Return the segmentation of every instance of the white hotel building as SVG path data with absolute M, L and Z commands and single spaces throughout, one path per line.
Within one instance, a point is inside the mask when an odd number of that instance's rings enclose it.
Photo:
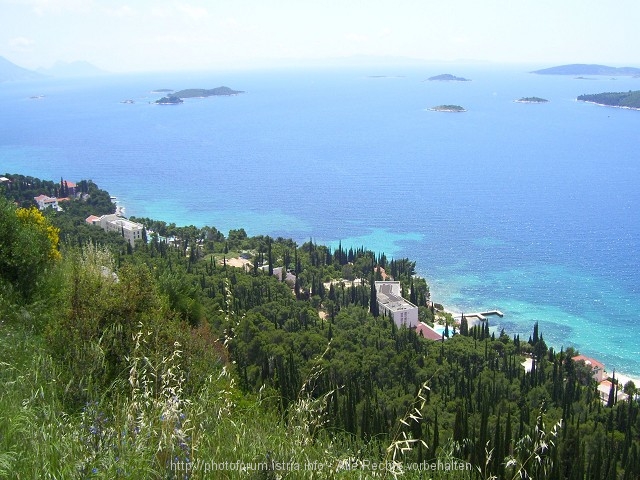
M 375 286 L 380 314 L 390 316 L 394 321 L 397 326 L 405 325 L 408 327 L 413 327 L 417 326 L 419 322 L 418 315 L 418 307 L 405 299 L 401 295 L 401 286 L 399 281 L 376 281 Z
M 126 219 L 115 214 L 110 214 L 99 217 L 92 215 L 86 219 L 86 222 L 90 224 L 99 226 L 107 232 L 115 232 L 123 235 L 124 238 L 129 242 L 131 246 L 134 246 L 136 240 L 142 240 L 143 225 Z

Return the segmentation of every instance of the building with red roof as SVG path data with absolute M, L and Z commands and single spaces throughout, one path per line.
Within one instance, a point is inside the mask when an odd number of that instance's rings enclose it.
M 426 339 L 437 341 L 438 340 L 442 340 L 443 336 L 436 331 L 431 327 L 423 322 L 419 322 L 415 328 L 416 332 L 418 336 L 422 336 Z
M 43 210 L 46 208 L 53 208 L 57 210 L 61 210 L 58 204 L 58 199 L 55 197 L 50 197 L 46 195 L 42 194 L 34 198 L 34 201 L 37 203 L 39 210 Z
M 604 379 L 604 374 L 605 370 L 604 365 L 600 362 L 592 358 L 583 355 L 573 356 L 572 359 L 575 362 L 583 362 L 584 364 L 592 369 L 593 378 L 600 384 Z

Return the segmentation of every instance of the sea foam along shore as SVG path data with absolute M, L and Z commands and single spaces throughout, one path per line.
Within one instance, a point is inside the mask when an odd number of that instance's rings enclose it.
M 630 110 L 640 111 L 640 108 L 624 106 L 613 105 L 609 105 L 595 102 L 591 101 L 579 100 L 575 100 L 584 103 L 591 104 L 604 107 L 615 108 Z

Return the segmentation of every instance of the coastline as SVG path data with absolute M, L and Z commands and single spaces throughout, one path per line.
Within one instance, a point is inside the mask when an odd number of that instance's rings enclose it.
M 452 113 L 462 113 L 467 112 L 467 110 L 463 108 L 464 109 L 443 109 L 435 107 L 434 107 L 426 109 L 429 111 L 439 112 Z
M 633 107 L 614 105 L 609 105 L 595 102 L 591 101 L 581 100 L 576 99 L 577 102 L 588 103 L 586 104 L 591 104 L 603 107 L 616 108 L 623 109 L 627 110 L 640 111 L 640 107 Z
M 142 199 L 153 204 L 152 210 L 159 212 L 166 211 L 173 218 L 166 218 L 170 222 L 180 222 L 183 218 L 187 224 L 192 223 L 202 225 L 208 224 L 219 225 L 222 231 L 226 233 L 231 228 L 236 228 L 236 226 L 246 226 L 248 233 L 255 234 L 277 232 L 276 228 L 284 230 L 291 230 L 293 235 L 302 240 L 308 240 L 309 236 L 318 237 L 324 235 L 326 231 L 334 228 L 329 220 L 325 221 L 321 218 L 318 218 L 318 224 L 307 221 L 305 217 L 311 217 L 311 213 L 316 214 L 314 210 L 316 207 L 310 202 L 304 203 L 306 200 L 301 199 L 302 197 L 297 190 L 292 189 L 292 193 L 287 193 L 287 195 L 282 195 L 284 201 L 279 203 L 271 200 L 271 198 L 261 198 L 261 205 L 257 206 L 246 206 L 244 200 L 238 201 L 235 196 L 232 188 L 224 191 L 224 195 L 211 195 L 211 202 L 206 196 L 206 191 L 196 184 L 192 189 L 190 184 L 189 188 L 180 187 L 184 191 L 177 195 L 178 199 L 162 198 L 166 196 L 158 194 L 158 192 L 170 192 L 172 187 L 176 188 L 175 183 L 161 181 L 157 178 L 166 177 L 170 177 L 176 174 L 183 174 L 180 164 L 173 164 L 163 161 L 163 157 L 175 157 L 180 154 L 173 151 L 174 144 L 184 156 L 198 160 L 203 167 L 199 172 L 199 176 L 208 177 L 212 174 L 207 170 L 208 164 L 216 162 L 199 161 L 202 159 L 208 158 L 206 153 L 202 153 L 196 148 L 200 145 L 204 146 L 201 150 L 205 151 L 206 142 L 193 141 L 187 144 L 181 141 L 169 142 L 169 139 L 161 135 L 162 129 L 156 129 L 159 131 L 150 131 L 148 137 L 156 139 L 151 143 L 146 143 L 147 134 L 142 129 L 136 130 L 138 124 L 136 116 L 130 116 L 131 122 L 131 137 L 136 137 L 136 144 L 140 144 L 140 149 L 126 149 L 118 150 L 117 155 L 113 155 L 114 159 L 110 159 L 107 154 L 96 156 L 96 160 L 91 167 L 98 172 L 89 174 L 97 180 L 99 184 L 104 183 L 106 178 L 117 173 L 122 177 L 122 171 L 126 171 L 127 173 L 122 180 L 114 180 L 114 190 L 119 189 L 119 193 L 122 192 L 124 200 L 127 206 L 127 214 L 139 216 L 155 216 L 145 214 L 146 208 L 142 208 L 142 205 L 137 205 L 137 200 Z M 456 200 L 439 200 L 437 195 L 442 195 L 439 185 L 449 184 L 449 189 L 451 185 L 456 185 L 457 188 L 460 184 L 457 181 L 460 177 L 459 173 L 454 172 L 450 176 L 448 169 L 443 167 L 449 162 L 434 162 L 433 168 L 438 168 L 437 173 L 434 170 L 434 175 L 438 175 L 439 182 L 429 190 L 423 190 L 431 192 L 433 208 L 423 211 L 421 206 L 411 209 L 419 212 L 419 214 L 408 216 L 402 219 L 398 219 L 399 222 L 406 222 L 406 224 L 402 223 L 401 227 L 405 230 L 419 230 L 424 227 L 416 227 L 416 225 L 422 225 L 413 217 L 419 217 L 419 219 L 428 218 L 429 214 L 433 215 L 432 221 L 442 223 L 443 227 L 437 227 L 445 231 L 444 236 L 448 234 L 446 230 L 448 227 L 453 231 L 457 230 L 449 225 L 461 222 L 456 213 L 464 211 L 458 207 L 458 204 L 475 205 L 473 198 L 469 194 L 469 199 L 466 198 L 467 193 L 463 192 L 459 193 Z M 58 137 L 65 140 L 69 145 L 65 145 L 60 141 L 59 151 L 64 152 L 64 156 L 70 158 L 67 162 L 61 157 L 60 161 L 55 161 L 57 154 L 54 148 L 58 149 L 58 143 L 51 140 L 51 151 L 47 150 L 29 150 L 28 145 L 12 151 L 11 157 L 16 158 L 27 157 L 30 170 L 32 164 L 37 165 L 37 161 L 45 164 L 45 168 L 50 168 L 49 165 L 58 165 L 58 169 L 63 165 L 67 168 L 71 168 L 75 159 L 86 158 L 89 154 L 86 147 L 97 148 L 103 144 L 97 141 L 91 142 L 82 142 L 87 146 L 73 150 L 73 138 L 62 135 Z M 233 128 L 229 128 L 228 132 L 225 130 L 226 138 L 222 139 L 223 145 L 232 145 L 226 147 L 230 152 L 234 153 L 237 151 L 239 155 L 247 158 L 247 166 L 245 171 L 244 166 L 230 170 L 230 172 L 224 172 L 225 177 L 228 175 L 233 176 L 227 183 L 233 186 L 237 177 L 246 177 L 247 172 L 254 171 L 261 172 L 263 157 L 270 160 L 264 164 L 280 165 L 270 158 L 266 147 L 271 147 L 270 143 L 265 145 L 260 145 L 265 147 L 264 150 L 258 149 L 251 145 L 244 151 L 238 144 Z M 515 116 L 509 115 L 511 110 L 519 112 L 518 114 L 524 123 L 531 121 L 532 126 L 535 127 L 536 116 L 542 111 L 525 109 L 521 110 L 517 108 L 509 108 L 508 102 L 510 96 L 508 91 L 504 92 L 498 88 L 496 88 L 503 97 L 507 99 L 507 102 L 494 102 L 500 105 L 500 110 L 491 111 L 487 108 L 487 115 L 495 113 L 496 117 L 490 116 L 491 121 L 497 122 L 497 124 L 502 125 L 503 119 L 505 124 L 509 124 Z M 431 232 L 427 231 L 424 239 L 411 244 L 411 248 L 415 248 L 423 258 L 429 255 L 433 258 L 437 258 L 442 255 L 440 250 L 459 249 L 463 246 L 461 241 L 459 245 L 452 243 L 443 247 L 437 244 L 440 242 L 444 244 L 436 235 L 441 235 L 433 233 L 433 238 L 430 237 Z M 465 147 L 458 142 L 451 140 L 452 141 L 434 142 L 439 144 L 433 146 L 433 154 L 443 158 L 447 158 L 447 155 L 452 155 L 459 161 L 461 165 L 466 165 L 466 155 L 469 153 Z M 321 153 L 326 155 L 326 159 L 323 163 L 324 168 L 330 169 L 330 171 L 342 171 L 351 172 L 350 168 L 349 159 L 336 149 L 337 153 L 332 150 Z M 427 151 L 426 148 L 422 148 L 422 138 L 416 138 L 415 143 L 417 147 L 406 148 L 407 159 L 402 162 L 400 166 L 399 173 L 403 176 L 409 177 L 410 172 L 420 171 L 417 169 L 424 164 L 415 162 L 410 158 L 413 153 Z M 580 116 L 580 118 L 576 115 L 575 122 L 570 124 L 571 117 L 567 117 L 567 120 L 559 116 L 559 120 L 565 125 L 568 130 L 582 131 L 586 128 L 598 128 L 591 125 L 592 122 L 595 126 L 599 116 L 596 109 L 593 115 Z M 507 231 L 514 227 L 513 237 L 509 235 L 509 248 L 523 248 L 520 243 L 520 239 L 515 236 L 521 234 L 517 230 L 517 224 L 507 222 L 502 226 L 492 217 L 487 216 L 487 219 L 479 217 L 482 221 L 489 220 L 484 224 L 503 228 Z M 475 125 L 475 120 L 477 116 L 472 118 L 444 117 L 432 117 L 428 115 L 424 117 L 425 121 L 434 122 L 434 128 L 442 127 L 443 134 L 442 138 L 447 140 L 446 132 L 447 122 L 452 121 L 464 120 L 465 125 L 467 121 L 471 125 Z M 298 158 L 305 158 L 303 153 L 299 153 L 297 149 L 299 145 L 304 145 L 303 137 L 300 132 L 293 130 L 291 134 L 287 133 L 286 139 L 297 138 L 289 143 L 282 143 L 287 146 L 287 150 L 286 154 Z M 608 363 L 624 370 L 630 368 L 626 365 L 631 365 L 631 363 L 627 363 L 624 358 L 617 359 L 620 354 L 623 357 L 627 356 L 633 349 L 625 349 L 619 351 L 611 349 L 611 355 L 617 357 L 613 360 L 608 359 Z M 339 187 L 344 192 L 349 187 L 349 194 L 358 195 L 362 194 L 358 180 L 354 180 L 344 181 L 340 180 L 334 185 Z M 463 311 L 472 310 L 467 305 L 467 287 L 465 286 L 461 295 L 449 296 L 452 300 L 450 305 L 454 311 L 458 305 L 464 306 Z M 473 258 L 474 263 L 477 255 L 471 252 L 460 250 L 461 256 L 460 262 L 462 266 L 458 271 L 461 277 L 466 274 L 473 275 L 473 273 L 467 270 L 465 262 L 468 262 L 468 258 Z M 530 155 L 532 159 L 542 158 L 539 150 L 545 150 L 541 148 L 537 148 L 537 145 L 545 142 L 531 142 L 530 149 L 523 151 L 523 155 Z M 500 169 L 497 162 L 495 171 L 505 175 L 506 178 L 506 172 L 511 171 L 512 167 L 514 172 L 516 170 L 513 164 L 508 162 L 504 162 Z M 572 112 L 570 102 L 567 106 L 559 104 L 554 109 L 554 115 L 562 113 L 565 110 L 574 114 L 576 109 L 580 106 L 575 106 Z M 531 323 L 522 322 L 517 325 L 509 326 L 506 331 L 526 330 L 530 330 Z M 475 128 L 469 128 L 468 137 L 471 141 L 476 142 L 479 147 L 483 145 L 479 140 L 476 140 L 475 133 L 481 131 L 481 129 Z M 538 232 L 533 229 L 530 231 L 531 245 L 548 237 L 539 237 Z M 387 225 L 383 219 L 376 219 L 374 220 L 370 218 L 366 221 L 366 225 L 383 226 Z M 284 181 L 290 187 L 293 183 L 293 177 L 288 177 L 288 170 L 294 170 L 282 168 Z M 189 111 L 189 123 L 198 121 L 202 126 L 207 124 L 200 121 L 200 117 L 192 116 L 199 112 L 193 112 L 194 109 Z M 135 176 L 137 170 L 145 170 L 145 175 L 142 180 L 129 181 L 129 178 Z M 476 299 L 470 299 L 468 303 L 473 307 L 484 304 L 483 296 Z M 474 174 L 473 180 L 478 179 L 480 185 L 485 175 L 481 175 L 473 168 L 468 172 Z M 261 108 L 257 108 L 252 104 L 251 109 L 267 111 L 269 109 L 263 108 L 259 98 L 251 100 Z M 416 187 L 423 188 L 427 182 L 422 183 L 422 176 L 414 175 L 416 183 Z M 551 248 L 555 248 L 555 243 L 549 240 L 548 247 L 548 252 L 541 247 L 540 249 L 541 255 L 551 252 Z M 484 159 L 484 157 L 495 150 L 488 147 L 486 153 L 480 147 L 479 157 Z M 514 294 L 518 295 L 517 288 L 521 288 L 521 285 L 517 285 L 511 281 L 506 288 L 513 288 Z M 507 198 L 516 198 L 513 203 L 516 205 L 531 205 L 522 201 L 521 196 Z M 107 177 L 104 173 L 99 173 L 102 163 L 109 164 Z M 587 346 L 594 348 L 599 347 L 595 343 L 579 342 L 582 348 L 587 348 Z M 93 139 L 94 135 L 88 127 L 86 132 L 82 132 L 84 138 Z M 124 98 L 130 93 L 131 89 L 128 89 L 124 94 L 116 93 L 113 98 L 117 99 Z M 234 202 L 233 206 L 234 210 L 225 203 L 218 197 L 227 198 Z M 327 188 L 322 190 L 328 192 L 326 197 L 320 197 L 321 203 L 331 198 L 328 193 L 335 194 Z M 88 122 L 93 131 L 98 132 L 94 137 L 104 136 L 102 131 L 95 128 Z M 153 155 L 159 157 L 157 165 L 146 158 Z M 359 223 L 357 228 L 353 228 L 355 235 L 365 235 L 368 230 L 363 229 L 364 234 L 359 232 Z M 474 82 L 478 85 L 467 84 L 463 85 L 465 89 L 468 87 L 476 88 L 482 85 L 481 82 Z M 380 159 L 384 156 L 392 158 L 392 154 L 386 152 L 381 148 Z M 177 120 L 181 120 L 181 115 L 174 117 L 167 117 L 166 122 Z M 566 220 L 563 216 L 558 215 L 558 229 L 563 223 L 562 222 Z M 416 95 L 417 98 L 414 104 L 418 105 L 425 99 Z M 155 148 L 158 143 L 158 138 L 163 138 L 162 148 Z M 637 362 L 635 362 L 633 372 L 637 377 L 639 370 L 637 366 Z M 74 99 L 70 98 L 67 103 L 68 105 L 64 108 L 70 108 L 73 104 Z M 202 139 L 207 137 L 201 136 L 197 129 L 198 125 L 191 127 Z M 289 212 L 289 216 L 281 215 L 277 216 L 279 211 L 285 211 Z M 513 266 L 507 263 L 508 257 L 504 262 L 505 269 L 509 269 Z M 628 142 L 617 139 L 618 145 L 624 146 Z M 253 151 L 257 151 L 261 154 L 256 156 L 256 160 L 251 157 Z M 505 284 L 512 279 L 506 273 L 504 276 Z M 589 338 L 599 336 L 594 327 L 593 329 L 594 333 L 589 335 Z M 478 209 L 479 215 L 482 215 L 490 209 Z M 624 126 L 621 121 L 620 124 L 616 124 L 616 132 Z M 95 97 L 101 100 L 103 98 L 111 98 L 106 95 L 99 95 Z M 148 194 L 146 190 L 150 190 L 149 185 L 153 185 L 154 192 Z M 189 183 L 198 184 L 198 179 L 189 179 Z M 485 247 L 481 246 L 476 250 L 481 253 L 485 251 Z M 427 268 L 428 263 L 420 259 L 420 264 Z M 596 140 L 583 139 L 588 146 L 591 141 L 596 142 L 597 137 Z M 553 94 L 562 99 L 562 95 L 554 90 Z M 601 144 L 605 146 L 612 142 L 602 140 Z M 242 198 L 249 197 L 249 192 L 244 191 Z M 159 114 L 150 111 L 149 115 L 164 115 L 161 111 Z M 344 234 L 337 234 L 340 236 L 351 234 L 351 230 L 344 229 L 348 232 Z M 321 122 L 317 110 L 312 113 L 318 117 L 318 122 Z M 157 80 L 151 79 L 142 86 L 146 87 L 149 83 Z M 133 154 L 140 157 L 140 161 L 131 161 L 135 159 Z M 573 168 L 568 159 L 566 163 L 562 161 L 562 165 L 569 165 Z M 507 247 L 498 246 L 496 250 L 501 249 L 507 251 Z M 295 211 L 287 206 L 291 204 L 295 204 Z M 409 245 L 403 241 L 398 241 L 398 245 Z M 589 123 L 581 124 L 586 119 L 592 119 Z M 619 299 L 612 296 L 611 304 Z M 50 175 L 54 180 L 56 177 L 56 171 Z M 594 164 L 597 162 L 585 161 L 584 164 Z M 514 318 L 516 314 L 509 312 L 509 317 Z M 303 125 L 316 124 L 310 122 L 302 122 Z M 423 135 L 426 139 L 424 142 L 426 145 L 429 135 Z M 611 157 L 615 157 L 615 149 L 609 149 L 613 152 Z M 360 151 L 354 150 L 354 155 L 360 155 Z M 317 154 L 314 153 L 311 158 L 314 162 Z M 497 262 L 488 264 L 492 269 Z M 364 91 L 364 87 L 358 83 L 357 86 Z M 185 134 L 185 138 L 190 139 L 191 134 Z M 585 178 L 589 178 L 589 173 L 583 173 Z M 492 234 L 483 232 L 481 236 L 484 235 L 491 236 Z M 172 172 L 172 175 L 161 174 L 164 172 Z M 437 296 L 436 298 L 446 301 L 444 297 Z M 629 332 L 637 331 L 635 327 L 632 327 Z M 27 132 L 31 128 L 20 127 Z M 507 220 L 511 217 L 503 216 L 497 218 L 503 218 Z M 194 193 L 193 198 L 189 198 L 192 190 Z M 155 215 L 159 218 L 164 217 L 159 213 Z M 245 190 L 241 187 L 234 190 L 240 191 Z M 349 177 L 339 176 L 334 178 L 351 178 Z M 296 197 L 300 198 L 301 200 L 291 201 Z M 509 189 L 505 189 L 504 192 L 512 193 Z M 502 194 L 496 191 L 495 197 Z M 381 147 L 384 147 L 384 142 L 380 141 Z M 278 87 L 285 85 L 284 80 Z M 488 268 L 486 272 L 490 273 L 493 271 Z M 170 124 L 158 124 L 162 127 Z M 562 144 L 562 139 L 558 139 L 558 143 Z M 155 168 L 150 168 L 146 165 L 153 165 Z M 309 188 L 303 182 L 304 189 Z M 295 219 L 300 219 L 299 223 L 294 222 Z M 585 148 L 585 150 L 593 151 L 594 149 Z M 560 235 L 558 240 L 563 240 L 562 235 Z M 459 152 L 454 148 L 460 146 Z M 127 169 L 127 163 L 129 163 L 131 168 Z M 616 238 L 627 238 L 618 235 Z M 492 166 L 495 164 L 487 162 L 487 164 Z M 625 117 L 625 114 L 619 114 L 619 116 Z M 555 152 L 550 152 L 552 158 Z M 563 193 L 566 187 L 563 183 Z M 607 243 L 613 249 L 613 244 Z M 528 113 L 536 114 L 532 117 Z M 627 199 L 635 197 L 626 196 Z M 532 311 L 532 316 L 537 313 Z M 606 326 L 601 330 L 606 331 Z M 142 91 L 142 87 L 136 91 Z M 34 132 L 39 131 L 35 127 Z M 625 138 L 633 138 L 631 135 Z M 571 151 L 567 145 L 567 151 Z M 102 158 L 110 160 L 102 161 Z M 629 227 L 623 230 L 629 231 Z M 442 237 L 448 241 L 448 237 Z M 185 182 L 188 177 L 184 176 Z M 545 245 L 538 243 L 534 244 L 537 245 Z M 176 113 L 174 111 L 165 113 Z M 220 124 L 225 128 L 223 122 Z M 207 213 L 201 211 L 206 209 Z M 563 228 L 561 234 L 565 233 Z M 507 321 L 504 323 L 508 324 L 511 322 Z M 557 82 L 554 82 L 554 89 Z M 40 129 L 45 128 L 44 124 Z M 464 240 L 468 243 L 471 240 Z M 278 138 L 276 134 L 273 138 Z M 8 160 L 11 155 L 7 155 Z M 255 160 L 255 164 L 250 162 Z M 227 210 L 232 210 L 228 214 Z M 342 229 L 342 224 L 338 227 Z M 295 232 L 292 230 L 299 228 Z M 615 244 L 617 249 L 619 244 Z M 494 318 L 494 322 L 499 320 Z M 574 327 L 574 331 L 579 329 Z M 526 115 L 522 116 L 523 111 Z M 35 117 L 32 121 L 36 122 Z M 193 206 L 198 205 L 197 209 Z M 598 357 L 597 352 L 594 356 Z M 33 102 L 34 105 L 39 102 Z M 633 122 L 624 122 L 626 124 Z M 524 138 L 527 141 L 528 136 Z M 351 152 L 345 152 L 351 155 Z M 463 235 L 457 235 L 459 238 Z M 456 189 L 462 190 L 461 187 Z M 478 289 L 473 290 L 473 292 L 477 291 Z M 557 97 L 549 97 L 553 99 Z M 483 125 L 479 121 L 478 124 Z M 624 151 L 623 147 L 620 151 Z M 622 189 L 624 192 L 624 184 Z M 478 241 L 482 241 L 481 237 Z M 501 254 L 498 250 L 497 254 Z M 514 268 L 518 268 L 516 264 Z M 429 99 L 426 103 L 429 104 Z M 613 116 L 613 113 L 608 113 Z M 442 121 L 446 122 L 443 125 Z M 166 145 L 164 140 L 167 140 Z M 486 184 L 482 183 L 483 187 Z M 571 185 L 566 185 L 567 188 Z M 388 254 L 388 251 L 383 250 Z M 535 86 L 537 84 L 531 83 Z M 175 130 L 179 132 L 182 130 Z M 122 141 L 118 139 L 117 142 Z M 552 164 L 551 159 L 549 163 Z M 362 182 L 363 184 L 369 182 Z M 221 209 L 219 205 L 223 206 Z M 564 148 L 564 145 L 560 145 Z M 546 200 L 546 194 L 544 199 Z M 446 196 L 440 198 L 446 198 Z M 472 254 L 476 256 L 472 257 Z M 414 259 L 419 260 L 419 258 Z
M 605 364 L 604 374 L 605 372 L 605 380 L 612 377 L 614 375 L 620 387 L 624 387 L 624 386 L 628 381 L 632 381 L 636 387 L 640 387 L 640 376 L 636 376 L 624 373 L 625 372 L 614 370 L 608 370 Z M 442 312 L 446 314 L 450 314 L 455 321 L 461 317 L 463 312 L 462 311 L 458 312 L 453 310 L 445 305 L 439 302 L 434 303 L 440 303 L 443 307 Z M 476 315 L 470 312 L 469 315 Z M 595 360 L 600 361 L 599 359 L 595 358 Z M 509 335 L 509 331 L 505 333 Z M 544 335 L 544 331 L 540 333 Z M 579 350 L 580 354 L 583 353 Z M 428 281 L 427 283 L 431 285 Z
M 548 100 L 544 101 L 536 101 L 518 100 L 514 100 L 514 103 L 529 104 L 542 104 L 549 103 L 549 101 Z

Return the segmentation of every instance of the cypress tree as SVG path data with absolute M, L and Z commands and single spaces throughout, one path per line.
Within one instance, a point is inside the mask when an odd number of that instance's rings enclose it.
M 460 329 L 460 334 L 465 336 L 469 336 L 469 331 L 468 322 L 463 313 L 462 315 Z
M 436 458 L 437 454 L 437 450 L 439 446 L 439 436 L 438 415 L 438 411 L 437 409 L 435 410 L 434 423 L 433 440 L 432 444 L 433 458 Z
M 273 266 L 272 247 L 272 243 L 271 238 L 268 237 L 268 272 L 269 276 L 273 276 Z
M 379 308 L 377 300 L 377 294 L 373 274 L 370 281 L 370 300 L 369 305 L 371 314 L 377 318 L 379 315 Z

